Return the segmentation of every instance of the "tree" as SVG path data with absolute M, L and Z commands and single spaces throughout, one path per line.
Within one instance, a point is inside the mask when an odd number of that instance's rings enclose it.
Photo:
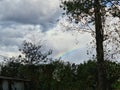
M 98 83 L 97 76 L 98 73 L 97 68 L 97 64 L 96 60 L 89 60 L 86 62 L 76 65 L 68 62 L 64 62 L 59 60 L 54 61 L 48 64 L 41 64 L 37 65 L 32 64 L 32 65 L 27 64 L 23 64 L 19 62 L 18 62 L 17 58 L 11 58 L 5 63 L 6 64 L 1 66 L 1 73 L 0 75 L 12 77 L 25 79 L 33 81 L 30 83 L 31 90 L 35 89 L 33 90 L 97 90 Z M 119 82 L 120 76 L 120 63 L 110 61 L 106 60 L 105 63 L 106 70 L 107 74 L 107 81 L 110 83 L 107 83 L 107 90 L 118 90 L 120 86 L 120 80 Z
M 21 72 L 20 67 L 24 66 L 19 62 L 17 62 L 16 63 L 15 58 L 11 58 L 7 60 L 4 65 L 1 66 L 1 76 L 13 77 L 22 78 L 23 78 L 23 76 Z
M 58 60 L 53 62 L 54 68 L 53 77 L 55 81 L 56 79 L 57 88 L 54 90 L 58 89 L 56 90 L 78 90 L 76 84 L 76 69 L 77 69 L 75 64 L 72 64 L 68 62 L 65 62 Z
M 66 11 L 65 14 L 66 15 L 73 21 L 75 21 L 75 23 L 79 23 L 82 19 L 84 19 L 88 21 L 87 23 L 94 22 L 95 28 L 95 33 L 96 47 L 97 59 L 97 63 L 99 83 L 98 89 L 101 90 L 106 90 L 106 75 L 104 63 L 104 51 L 103 47 L 104 35 L 104 23 L 106 15 L 107 12 L 111 13 L 114 17 L 120 17 L 120 11 L 118 7 L 116 6 L 119 5 L 119 0 L 68 0 L 66 1 L 62 1 L 62 3 L 61 7 Z
M 107 85 L 107 89 L 110 90 L 116 90 L 117 89 L 117 85 L 116 87 L 115 84 L 120 83 L 120 82 L 117 81 L 120 79 L 120 63 L 115 62 L 107 60 L 106 59 L 105 64 L 107 75 L 107 83 L 108 81 Z
M 40 72 L 43 68 L 40 67 L 40 65 L 47 63 L 49 63 L 51 60 L 52 59 L 47 57 L 53 52 L 51 50 L 47 51 L 48 52 L 42 51 L 42 45 L 37 45 L 30 42 L 28 42 L 24 41 L 23 44 L 23 45 L 20 50 L 22 53 L 23 54 L 19 56 L 19 60 L 22 61 L 20 62 L 26 65 L 23 67 L 23 71 L 27 79 L 27 76 L 32 82 L 33 80 L 32 85 L 34 87 L 31 87 L 35 90 L 41 89 L 40 88 L 39 84 L 40 84 L 41 75 L 46 74 L 41 72 Z
M 36 64 L 40 64 L 42 62 L 46 62 L 50 60 L 51 59 L 47 57 L 51 54 L 52 54 L 52 51 L 50 50 L 44 53 L 43 54 L 41 47 L 43 46 L 41 45 L 36 45 L 30 42 L 28 42 L 24 41 L 23 43 L 23 47 L 22 45 L 21 49 L 19 49 L 25 57 L 25 58 L 22 59 L 21 62 L 31 65 L 34 64 L 32 65 Z M 21 55 L 18 57 L 20 58 L 23 56 Z
M 77 70 L 77 79 L 79 83 L 79 87 L 80 89 L 82 88 L 84 90 L 97 90 L 98 82 L 97 77 L 98 73 L 97 68 L 97 64 L 96 60 L 89 60 L 89 61 L 79 64 Z M 106 86 L 107 90 L 115 90 L 120 89 L 116 87 L 120 86 L 116 84 L 119 84 L 120 72 L 120 63 L 111 61 L 109 60 L 105 60 L 105 68 L 107 69 L 105 69 L 107 73 L 106 74 L 107 82 L 108 82 Z
M 97 90 L 97 85 L 98 87 L 97 80 L 97 76 L 98 74 L 96 66 L 96 61 L 95 60 L 93 61 L 94 60 L 89 60 L 89 61 L 79 64 L 77 70 L 77 82 L 80 84 L 78 85 L 80 90 L 82 88 L 84 90 Z

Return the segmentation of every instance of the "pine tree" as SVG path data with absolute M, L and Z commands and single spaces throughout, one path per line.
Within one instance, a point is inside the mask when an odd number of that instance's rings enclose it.
M 98 88 L 100 90 L 106 90 L 106 75 L 104 63 L 104 51 L 103 47 L 104 37 L 104 21 L 106 20 L 104 20 L 106 16 L 106 13 L 108 13 L 112 15 L 114 16 L 112 17 L 120 17 L 120 11 L 118 6 L 120 5 L 120 0 L 68 0 L 66 1 L 62 1 L 61 8 L 62 8 L 66 11 L 65 14 L 66 15 L 71 19 L 73 19 L 71 20 L 76 22 L 74 23 L 78 23 L 82 20 L 81 19 L 90 17 L 88 21 L 88 23 L 93 22 L 94 22 L 95 28 L 95 33 L 96 47 L 97 59 L 98 75 L 98 79 L 99 83 Z

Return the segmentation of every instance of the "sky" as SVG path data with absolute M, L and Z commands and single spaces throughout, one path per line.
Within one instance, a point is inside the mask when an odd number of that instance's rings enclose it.
M 32 43 L 38 44 L 42 44 L 44 47 L 46 51 L 50 49 L 54 50 L 53 51 L 52 57 L 57 58 L 61 57 L 63 59 L 61 60 L 77 63 L 79 63 L 89 59 L 90 57 L 91 56 L 87 55 L 87 51 L 89 48 L 89 43 L 91 42 L 92 38 L 90 33 L 79 32 L 77 31 L 66 31 L 66 28 L 60 23 L 64 23 L 65 25 L 69 25 L 69 23 L 63 18 L 62 17 L 62 13 L 63 11 L 59 8 L 60 0 L 0 0 L 0 55 L 3 56 L 8 56 L 10 57 L 19 55 L 20 53 L 18 49 L 20 48 L 24 40 L 34 42 Z

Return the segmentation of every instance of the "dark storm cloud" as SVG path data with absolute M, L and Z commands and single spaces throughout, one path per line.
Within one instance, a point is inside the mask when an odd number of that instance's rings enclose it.
M 26 25 L 18 24 L 14 25 L 15 24 L 7 26 L 6 27 L 2 25 L 0 25 L 0 55 L 11 56 L 12 54 L 12 56 L 18 53 L 18 50 L 22 44 L 22 43 L 24 40 L 28 40 L 29 39 L 29 35 L 32 35 L 34 33 L 38 33 L 40 32 L 37 32 L 41 30 L 39 25 Z
M 4 1 L 0 1 L 0 20 L 3 21 L 8 21 L 15 22 L 23 24 L 39 24 L 43 25 L 43 28 L 51 27 L 51 25 L 53 25 L 56 21 L 59 16 L 60 12 L 58 11 L 60 11 L 59 6 L 59 0 L 2 0 Z

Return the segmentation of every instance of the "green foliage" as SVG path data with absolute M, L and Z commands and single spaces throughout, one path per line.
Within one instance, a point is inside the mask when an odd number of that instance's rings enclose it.
M 64 62 L 59 60 L 54 61 L 48 64 L 44 64 L 36 65 L 24 64 L 20 63 L 13 61 L 15 62 L 11 61 L 14 59 L 11 59 L 6 65 L 2 66 L 1 69 L 1 75 L 12 77 L 15 77 L 28 79 L 32 81 L 31 84 L 31 90 L 68 90 L 97 90 L 98 81 L 97 74 L 98 76 L 97 68 L 97 64 L 95 60 L 90 60 L 86 62 L 76 65 L 68 62 Z M 109 61 L 105 61 L 106 63 L 107 80 L 107 82 L 110 82 L 107 85 L 108 90 L 119 90 L 120 84 L 120 80 L 119 82 L 120 76 L 120 63 Z
M 80 89 L 85 90 L 97 90 L 98 84 L 98 79 L 97 62 L 95 61 L 90 60 L 86 62 L 85 62 L 82 64 L 76 65 L 68 63 L 65 63 L 61 61 L 58 61 L 54 62 L 54 65 L 58 66 L 56 67 L 54 72 L 53 73 L 53 77 L 56 81 L 56 84 L 54 85 L 59 85 L 59 89 L 66 90 L 82 90 Z M 107 85 L 107 90 L 116 90 L 119 88 L 118 85 L 118 81 L 120 77 L 119 75 L 120 69 L 120 65 L 118 63 L 110 61 L 104 61 L 106 62 L 105 67 L 106 65 L 107 79 L 107 83 L 110 85 Z M 110 82 L 110 79 L 113 79 L 113 82 Z M 110 76 L 112 77 L 107 77 Z M 114 69 L 114 73 L 113 71 Z M 111 89 L 110 88 L 111 85 Z
M 95 90 L 97 86 L 98 81 L 97 83 L 98 80 L 97 79 L 98 72 L 97 71 L 96 61 L 91 61 L 91 60 L 87 62 L 83 62 L 85 63 L 83 64 L 78 65 L 77 74 L 78 72 L 77 76 L 78 74 L 78 79 L 80 87 L 81 88 L 82 87 L 87 90 L 87 89 L 91 90 Z
M 120 63 L 118 63 L 110 61 L 106 61 L 106 65 L 104 66 L 106 66 L 107 80 L 107 84 L 108 90 L 113 90 L 118 86 L 118 82 L 120 84 L 118 80 L 120 79 Z
M 20 63 L 16 61 L 15 62 L 15 58 L 11 58 L 4 64 L 6 65 L 1 65 L 1 75 L 3 76 L 16 77 L 21 77 L 21 73 L 19 72 L 21 72 L 20 67 L 22 67 L 21 63 Z

